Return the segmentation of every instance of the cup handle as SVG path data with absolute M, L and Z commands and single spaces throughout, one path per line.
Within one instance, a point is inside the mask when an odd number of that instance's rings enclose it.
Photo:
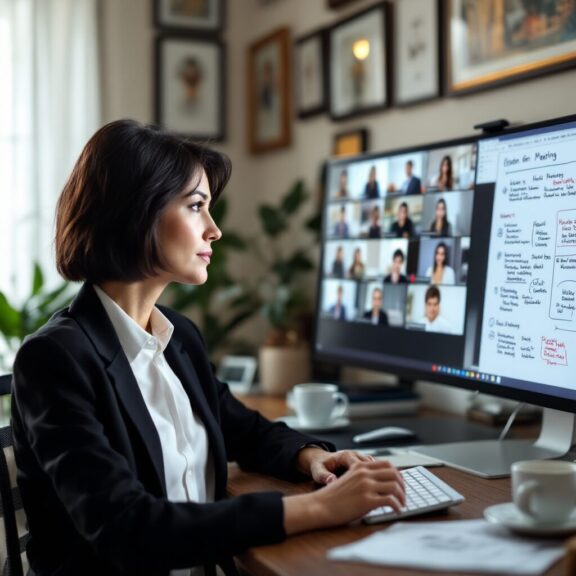
M 538 482 L 531 480 L 523 483 L 517 488 L 516 494 L 515 498 L 516 504 L 521 511 L 528 515 L 533 515 L 533 512 L 531 508 L 531 502 L 532 496 L 538 488 Z
M 346 394 L 340 392 L 336 392 L 334 396 L 337 403 L 332 413 L 332 418 L 334 419 L 342 417 L 347 415 L 348 411 L 349 404 L 349 400 Z

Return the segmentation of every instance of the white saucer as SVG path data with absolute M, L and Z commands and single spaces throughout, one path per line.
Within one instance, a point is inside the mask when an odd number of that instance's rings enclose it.
M 514 532 L 522 534 L 546 536 L 559 536 L 571 533 L 576 531 L 576 513 L 573 513 L 568 519 L 563 522 L 546 524 L 538 523 L 522 513 L 512 502 L 495 505 L 489 507 L 484 510 L 484 517 L 490 522 L 504 526 Z
M 301 431 L 329 431 L 342 429 L 348 427 L 350 424 L 350 420 L 346 417 L 340 417 L 326 424 L 322 425 L 308 426 L 301 424 L 296 416 L 283 416 L 285 417 L 278 418 L 277 421 L 283 422 L 293 429 Z

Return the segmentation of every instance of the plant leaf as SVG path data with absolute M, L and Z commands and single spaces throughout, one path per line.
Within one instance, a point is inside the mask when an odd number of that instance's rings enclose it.
M 10 304 L 3 292 L 0 292 L 0 331 L 6 338 L 19 337 L 20 333 L 21 313 Z
M 44 283 L 43 273 L 38 263 L 35 263 L 34 266 L 33 277 L 33 281 L 31 293 L 31 296 L 35 296 L 40 293 Z
M 281 210 L 287 215 L 291 215 L 298 211 L 301 206 L 308 196 L 305 190 L 303 180 L 298 180 L 282 200 L 281 205 Z
M 288 227 L 286 219 L 280 211 L 268 205 L 261 205 L 259 208 L 259 215 L 264 232 L 271 237 L 275 237 L 277 236 Z

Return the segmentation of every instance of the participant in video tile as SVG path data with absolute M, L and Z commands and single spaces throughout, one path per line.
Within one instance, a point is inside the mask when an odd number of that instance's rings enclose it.
M 436 247 L 434 254 L 434 264 L 428 268 L 425 275 L 430 278 L 432 284 L 438 285 L 445 284 L 453 285 L 455 282 L 455 270 L 446 263 L 449 261 L 448 246 L 443 242 L 439 242 Z
M 380 219 L 381 215 L 379 206 L 376 205 L 372 207 L 370 214 L 370 226 L 368 232 L 368 238 L 380 238 L 382 235 L 382 229 L 380 223 Z
M 452 190 L 454 186 L 454 179 L 453 172 L 452 159 L 450 155 L 445 155 L 442 159 L 440 164 L 439 173 L 435 184 L 438 189 L 442 191 Z
M 349 196 L 348 185 L 348 174 L 347 169 L 343 169 L 340 173 L 339 178 L 338 189 L 336 193 L 336 198 L 346 198 Z
M 362 254 L 360 248 L 356 248 L 353 257 L 353 261 L 348 271 L 348 277 L 352 279 L 360 280 L 364 277 L 365 273 L 365 265 L 362 260 Z
M 339 220 L 335 223 L 334 228 L 333 235 L 342 238 L 348 238 L 349 234 L 349 229 L 348 224 L 346 221 L 346 208 L 343 204 L 340 209 Z
M 370 169 L 369 174 L 368 181 L 365 186 L 364 193 L 364 197 L 367 199 L 376 199 L 380 197 L 380 189 L 379 184 L 376 177 L 376 168 L 373 164 Z
M 444 237 L 452 235 L 452 227 L 448 219 L 446 201 L 441 197 L 436 203 L 435 212 L 435 217 L 430 226 L 429 231 L 437 236 L 441 236 Z
M 332 269 L 331 273 L 332 277 L 339 278 L 344 278 L 344 255 L 342 246 L 338 246 L 336 250 L 335 257 L 332 264 Z
M 397 220 L 391 225 L 390 232 L 399 238 L 412 238 L 415 234 L 414 225 L 408 214 L 409 210 L 407 202 L 401 202 L 398 208 Z
M 393 254 L 393 258 L 391 268 L 391 272 L 384 279 L 384 283 L 389 284 L 404 284 L 408 283 L 408 278 L 402 272 L 404 264 L 405 259 L 403 251 L 400 249 L 396 249 Z
M 329 315 L 333 318 L 337 320 L 346 320 L 347 316 L 346 312 L 346 308 L 343 302 L 343 288 L 341 284 L 337 288 L 336 302 L 330 306 L 329 311 Z
M 426 291 L 425 296 L 425 315 L 422 321 L 426 331 L 433 332 L 452 333 L 452 328 L 450 323 L 446 318 L 441 315 L 441 293 L 439 288 L 435 285 L 431 285 Z
M 383 296 L 383 290 L 377 287 L 372 290 L 372 307 L 364 313 L 363 317 L 368 320 L 374 325 L 387 326 L 389 325 L 387 313 L 382 310 Z
M 413 175 L 413 167 L 414 165 L 412 160 L 407 160 L 405 167 L 406 179 L 403 183 L 401 187 L 401 192 L 408 195 L 419 194 L 423 191 L 421 182 L 420 178 Z

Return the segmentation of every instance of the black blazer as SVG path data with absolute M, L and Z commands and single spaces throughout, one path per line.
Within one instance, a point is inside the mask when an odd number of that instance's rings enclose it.
M 388 326 L 389 324 L 387 314 L 382 310 L 379 311 L 378 320 L 378 325 L 384 326 Z M 370 320 L 372 319 L 372 310 L 369 310 L 364 313 L 364 318 Z
M 28 554 L 34 576 L 86 576 L 167 575 L 170 569 L 219 563 L 227 573 L 235 573 L 231 557 L 251 546 L 274 543 L 285 538 L 281 493 L 256 493 L 225 500 L 228 461 L 237 461 L 242 467 L 291 480 L 300 479 L 294 462 L 299 448 L 314 440 L 279 424 L 274 424 L 242 405 L 214 375 L 199 332 L 191 321 L 167 309 L 161 309 L 176 327 L 164 355 L 186 390 L 193 409 L 206 426 L 215 472 L 216 503 L 173 503 L 167 500 L 160 439 L 126 357 L 108 317 L 92 287 L 85 284 L 70 307 L 54 316 L 46 325 L 24 343 L 15 359 L 13 383 L 13 429 L 18 478 L 31 533 Z

